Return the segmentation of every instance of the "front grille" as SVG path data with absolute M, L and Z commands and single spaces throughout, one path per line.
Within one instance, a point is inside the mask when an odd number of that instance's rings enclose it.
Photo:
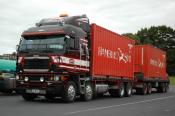
M 49 63 L 49 59 L 25 59 L 24 62 L 24 69 L 48 69 Z
M 40 82 L 40 78 L 43 77 L 44 79 L 44 81 L 48 81 L 48 78 L 43 76 L 29 76 L 29 81 Z

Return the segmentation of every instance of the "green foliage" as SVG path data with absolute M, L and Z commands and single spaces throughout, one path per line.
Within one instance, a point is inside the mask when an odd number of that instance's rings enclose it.
M 168 49 L 167 52 L 167 71 L 169 75 L 175 75 L 175 49 Z
M 175 31 L 170 27 L 164 26 L 164 25 L 162 26 L 156 26 L 158 27 L 153 26 L 149 28 L 144 28 L 139 31 L 138 31 L 136 35 L 140 37 L 141 38 L 140 40 L 141 44 L 151 44 L 163 50 L 167 51 L 168 49 L 175 48 Z
M 122 34 L 122 35 L 130 38 L 136 40 L 136 44 L 140 44 L 140 37 L 135 34 L 129 33 L 126 33 Z
M 172 28 L 164 25 L 162 26 L 153 26 L 149 28 L 143 28 L 140 30 L 135 34 L 130 33 L 124 34 L 123 35 L 136 40 L 139 40 L 138 44 L 151 44 L 156 47 L 161 49 L 167 52 L 167 71 L 169 75 L 175 75 L 175 30 Z

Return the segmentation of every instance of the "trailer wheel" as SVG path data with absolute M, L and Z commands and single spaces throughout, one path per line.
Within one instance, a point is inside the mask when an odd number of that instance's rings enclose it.
M 22 94 L 23 99 L 27 101 L 31 101 L 35 99 L 35 98 L 38 96 L 34 94 L 30 94 L 24 93 L 26 94 Z
M 124 88 L 124 84 L 122 83 L 120 84 L 118 89 L 110 89 L 109 92 L 112 97 L 120 97 L 120 98 L 124 96 L 125 91 Z
M 147 84 L 145 83 L 143 83 L 143 87 L 141 88 L 136 89 L 136 93 L 138 94 L 145 95 L 147 94 Z
M 148 83 L 147 88 L 147 94 L 151 94 L 152 92 L 152 88 L 151 83 Z
M 166 92 L 166 87 L 164 83 L 160 83 L 158 89 L 157 87 L 157 92 L 162 93 Z
M 93 89 L 92 84 L 88 82 L 87 84 L 86 82 L 85 89 L 85 94 L 82 94 L 81 96 L 82 100 L 87 101 L 91 100 L 93 97 Z
M 74 82 L 70 81 L 71 82 L 68 82 L 63 90 L 63 94 L 62 97 L 65 102 L 70 103 L 68 102 L 73 102 L 75 100 L 76 96 L 76 86 Z
M 118 90 L 117 91 L 117 97 L 121 97 L 120 98 L 124 96 L 125 92 L 124 88 L 124 84 L 122 83 L 121 83 Z
M 132 88 L 131 83 L 127 83 L 125 87 L 125 95 L 126 97 L 130 97 L 132 94 Z
M 167 82 L 165 85 L 165 92 L 168 92 L 169 88 L 169 84 Z

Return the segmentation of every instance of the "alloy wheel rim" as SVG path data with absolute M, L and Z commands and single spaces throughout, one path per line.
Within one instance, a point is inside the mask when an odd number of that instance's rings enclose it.
M 92 97 L 92 89 L 90 85 L 87 85 L 86 88 L 86 97 L 89 99 L 93 98 Z
M 75 95 L 75 89 L 73 85 L 70 85 L 68 89 L 68 96 L 72 101 L 74 99 Z

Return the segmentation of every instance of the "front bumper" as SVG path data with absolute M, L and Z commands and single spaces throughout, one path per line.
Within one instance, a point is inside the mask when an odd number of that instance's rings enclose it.
M 61 96 L 62 94 L 62 92 L 64 88 L 64 83 L 62 82 L 53 83 L 49 82 L 45 82 L 41 83 L 37 82 L 33 83 L 27 82 L 23 82 L 23 84 L 20 83 L 22 82 L 17 81 L 17 85 L 16 92 L 19 94 L 29 93 L 34 94 L 41 95 L 50 94 L 58 96 Z

